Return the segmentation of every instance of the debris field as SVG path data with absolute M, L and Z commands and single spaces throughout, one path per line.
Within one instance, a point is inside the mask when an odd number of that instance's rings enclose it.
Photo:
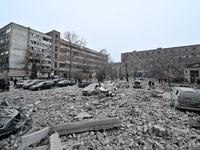
M 139 89 L 134 89 L 133 87 L 125 88 L 119 88 L 114 92 L 116 96 L 108 97 L 102 94 L 90 96 L 82 96 L 82 90 L 76 85 L 74 86 L 37 91 L 33 91 L 11 88 L 10 92 L 0 93 L 0 99 L 8 102 L 21 113 L 27 115 L 31 120 L 31 129 L 25 132 L 21 128 L 21 131 L 14 132 L 0 141 L 0 149 L 7 149 L 46 150 L 109 150 L 133 150 L 131 149 L 146 150 L 156 149 L 160 150 L 169 149 L 169 150 L 178 149 L 182 150 L 187 149 L 198 149 L 200 146 L 200 118 L 198 113 L 176 110 L 171 106 L 170 93 L 172 88 L 162 88 L 158 87 L 148 90 L 147 88 Z

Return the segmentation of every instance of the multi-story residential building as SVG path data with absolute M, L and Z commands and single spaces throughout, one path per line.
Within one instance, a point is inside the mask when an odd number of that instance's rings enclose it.
M 64 77 L 68 74 L 69 68 L 69 60 L 63 55 L 64 51 L 67 54 L 68 42 L 60 38 L 60 32 L 54 30 L 48 33 L 44 33 L 34 30 L 29 27 L 25 27 L 14 23 L 11 23 L 0 29 L 0 78 L 17 77 L 25 77 L 29 78 L 31 73 L 31 69 L 34 63 L 37 63 L 38 77 L 46 77 L 52 75 L 56 75 L 60 77 Z M 75 44 L 73 51 L 78 51 L 78 55 L 73 58 L 72 75 L 83 72 L 90 73 L 94 73 L 103 66 L 107 67 L 108 56 L 99 52 L 83 47 L 79 48 L 81 49 L 77 49 Z
M 121 60 L 122 64 L 128 63 L 130 62 L 144 65 L 146 70 L 143 69 L 145 68 L 141 68 L 144 70 L 140 70 L 139 72 L 143 72 L 148 70 L 148 68 L 152 68 L 155 66 L 156 62 L 159 58 L 162 58 L 173 57 L 174 63 L 174 65 L 181 65 L 176 63 L 181 63 L 182 65 L 182 66 L 193 63 L 198 62 L 199 62 L 200 58 L 200 45 L 190 45 L 186 46 L 175 47 L 165 48 L 158 48 L 153 50 L 137 51 L 130 52 L 124 53 L 121 54 Z

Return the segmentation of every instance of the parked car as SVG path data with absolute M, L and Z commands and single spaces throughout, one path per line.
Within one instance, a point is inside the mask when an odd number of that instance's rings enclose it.
M 142 86 L 141 81 L 137 80 L 136 79 L 133 83 L 133 88 L 142 88 Z
M 66 80 L 65 78 L 57 78 L 59 79 L 54 79 L 53 81 L 55 84 L 61 81 Z
M 87 96 L 94 95 L 98 93 L 99 93 L 99 84 L 97 83 L 93 83 L 95 84 L 91 84 L 86 87 L 82 90 L 82 95 Z
M 29 89 L 31 86 L 36 85 L 41 82 L 44 82 L 44 80 L 33 80 L 32 82 L 25 84 L 22 86 L 24 89 Z
M 181 87 L 175 87 L 172 92 L 171 95 L 171 99 L 174 106 L 174 108 L 186 110 L 193 111 L 200 111 L 200 93 L 197 91 L 191 88 Z
M 25 84 L 27 84 L 33 81 L 34 80 L 21 80 L 16 83 L 16 88 L 20 88 Z
M 31 90 L 37 90 L 50 89 L 54 88 L 54 82 L 52 81 L 47 81 L 45 82 L 41 82 L 36 85 L 31 86 L 30 89 Z
M 75 85 L 76 83 L 69 80 L 63 80 L 57 83 L 57 85 L 58 87 L 69 86 Z
M 78 87 L 81 88 L 83 88 L 93 83 L 89 81 L 82 81 L 78 83 Z

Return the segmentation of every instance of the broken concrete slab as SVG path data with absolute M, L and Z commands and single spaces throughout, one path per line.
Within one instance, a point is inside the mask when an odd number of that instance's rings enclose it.
M 78 119 L 89 118 L 93 117 L 92 116 L 85 112 L 83 112 L 79 113 L 76 117 L 73 118 Z
M 55 133 L 51 135 L 50 138 L 50 150 L 62 150 L 63 149 L 62 146 L 61 139 L 60 141 L 59 134 L 57 133 Z
M 50 127 L 47 127 L 43 129 L 35 132 L 28 135 L 22 136 L 20 139 L 19 145 L 18 146 L 18 150 L 22 150 L 26 147 L 30 145 L 40 141 L 42 139 L 47 136 L 50 130 Z
M 65 135 L 69 134 L 82 132 L 89 131 L 96 131 L 100 130 L 111 129 L 117 127 L 121 127 L 120 121 L 121 120 L 117 117 L 113 118 L 100 119 L 92 120 L 86 120 L 78 122 L 69 123 L 64 125 L 57 125 L 52 127 L 52 130 L 57 132 L 61 135 Z

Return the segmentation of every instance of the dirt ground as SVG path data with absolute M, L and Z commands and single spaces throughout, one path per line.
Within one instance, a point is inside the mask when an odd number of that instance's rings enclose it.
M 36 131 L 47 127 L 86 120 L 119 117 L 120 119 L 121 127 L 112 129 L 96 131 L 88 131 L 81 133 L 77 133 L 61 136 L 62 149 L 73 150 L 129 150 L 136 149 L 140 150 L 159 149 L 181 149 L 198 149 L 200 146 L 200 134 L 199 125 L 194 126 L 194 122 L 199 124 L 200 118 L 198 113 L 176 110 L 171 106 L 170 93 L 172 89 L 166 84 L 159 84 L 155 79 L 155 89 L 148 89 L 148 79 L 141 80 L 144 89 L 134 89 L 131 85 L 134 79 L 130 79 L 130 88 L 119 88 L 113 93 L 117 94 L 113 97 L 106 97 L 102 95 L 89 96 L 82 96 L 82 89 L 75 86 L 36 91 L 32 91 L 20 89 L 15 89 L 11 83 L 10 92 L 0 93 L 0 99 L 6 99 L 14 106 L 18 106 L 21 108 L 22 112 L 26 114 L 30 111 L 30 116 L 33 120 L 32 127 Z M 41 141 L 24 148 L 32 150 L 50 149 L 50 134 Z M 14 146 L 20 138 L 19 133 L 15 133 L 11 136 L 0 141 L 0 148 L 4 142 L 8 143 L 2 148 L 13 148 Z M 77 117 L 81 113 L 88 114 L 85 116 Z M 114 83 L 118 82 L 116 79 Z

